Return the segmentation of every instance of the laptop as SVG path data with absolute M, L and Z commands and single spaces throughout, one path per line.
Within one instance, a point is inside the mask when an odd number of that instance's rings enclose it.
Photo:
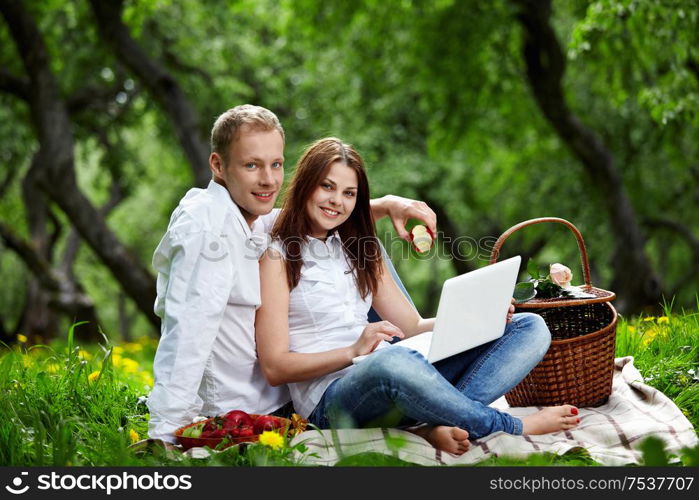
M 429 362 L 433 363 L 496 339 L 503 335 L 506 325 L 506 318 L 513 294 L 522 257 L 517 256 L 447 280 L 443 284 L 433 332 L 425 332 L 392 344 L 383 341 L 376 349 L 386 348 L 405 347 L 419 351 Z M 367 358 L 370 354 L 355 357 L 352 361 L 356 364 Z

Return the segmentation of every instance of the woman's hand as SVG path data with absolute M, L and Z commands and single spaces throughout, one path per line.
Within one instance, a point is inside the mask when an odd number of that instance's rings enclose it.
M 508 312 L 506 317 L 506 321 L 507 323 L 511 323 L 512 321 L 513 315 L 515 312 L 515 298 L 511 298 L 511 304 L 509 307 Z
M 377 347 L 381 341 L 389 341 L 394 337 L 404 338 L 403 332 L 393 324 L 387 321 L 374 322 L 367 325 L 358 340 L 352 346 L 352 352 L 354 357 L 371 353 Z

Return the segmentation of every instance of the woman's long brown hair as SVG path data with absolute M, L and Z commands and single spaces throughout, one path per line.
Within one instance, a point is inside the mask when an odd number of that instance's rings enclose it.
M 286 192 L 281 212 L 277 219 L 271 232 L 271 237 L 280 241 L 285 250 L 285 260 L 287 279 L 290 289 L 295 288 L 299 283 L 303 263 L 302 256 L 303 247 L 307 242 L 306 237 L 311 234 L 311 226 L 306 207 L 308 201 L 327 174 L 331 166 L 337 162 L 350 167 L 357 173 L 358 187 L 355 207 L 349 218 L 336 229 L 341 239 L 346 257 L 354 274 L 361 297 L 366 298 L 369 293 L 375 294 L 382 269 L 381 264 L 381 252 L 375 231 L 369 203 L 370 197 L 368 181 L 362 159 L 353 147 L 336 138 L 324 138 L 313 143 L 303 154 L 297 165 L 294 176 Z

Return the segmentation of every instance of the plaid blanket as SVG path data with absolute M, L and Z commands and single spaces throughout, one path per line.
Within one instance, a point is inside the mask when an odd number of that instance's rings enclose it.
M 592 459 L 605 465 L 615 466 L 640 463 L 641 454 L 637 445 L 651 434 L 664 440 L 668 453 L 677 454 L 682 447 L 697 445 L 698 438 L 691 424 L 676 405 L 660 391 L 644 383 L 642 376 L 633 364 L 633 357 L 616 358 L 612 393 L 607 403 L 599 408 L 580 408 L 581 423 L 572 430 L 543 435 L 516 436 L 500 432 L 472 441 L 470 450 L 462 455 L 457 456 L 435 450 L 427 441 L 409 432 L 396 429 L 371 429 L 309 430 L 295 437 L 291 444 L 304 443 L 309 450 L 298 457 L 310 465 L 333 465 L 343 457 L 365 452 L 376 452 L 393 455 L 400 459 L 422 465 L 462 465 L 476 463 L 493 456 L 525 457 L 530 454 L 540 452 L 564 453 L 577 448 L 586 449 Z M 519 417 L 536 412 L 540 407 L 509 408 L 503 397 L 491 405 Z

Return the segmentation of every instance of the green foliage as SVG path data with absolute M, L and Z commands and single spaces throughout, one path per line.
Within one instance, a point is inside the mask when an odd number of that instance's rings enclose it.
M 517 302 L 524 302 L 531 299 L 535 297 L 537 293 L 536 288 L 534 282 L 528 281 L 530 282 L 522 282 L 516 284 L 513 296 Z
M 354 144 L 367 161 L 374 196 L 390 193 L 426 199 L 443 209 L 457 234 L 482 239 L 527 218 L 553 214 L 573 221 L 585 235 L 596 285 L 609 289 L 615 271 L 611 263 L 614 239 L 598 191 L 543 118 L 525 80 L 521 36 L 511 1 L 466 1 L 350 2 L 273 1 L 207 2 L 161 0 L 150 2 L 127 2 L 123 18 L 139 45 L 173 75 L 199 113 L 202 138 L 219 112 L 242 102 L 257 102 L 277 112 L 287 132 L 287 177 L 303 146 L 322 135 L 336 135 Z M 607 144 L 641 222 L 661 216 L 691 228 L 699 227 L 696 199 L 699 78 L 695 70 L 699 9 L 693 1 L 578 0 L 553 3 L 555 31 L 567 55 L 564 91 L 574 113 Z M 126 197 L 106 218 L 110 227 L 144 264 L 149 262 L 175 205 L 192 183 L 191 169 L 157 100 L 115 58 L 108 44 L 101 40 L 88 2 L 28 2 L 47 44 L 62 93 L 67 98 L 88 88 L 96 103 L 72 115 L 76 140 L 75 158 L 79 185 L 97 206 L 105 204 L 116 181 Z M 0 199 L 0 219 L 26 237 L 26 219 L 20 185 L 37 144 L 26 103 L 4 92 L 0 96 L 0 186 L 9 177 L 9 188 Z M 104 329 L 116 332 L 121 321 L 134 337 L 153 332 L 127 299 L 125 321 L 117 308 L 123 291 L 94 253 L 83 244 L 73 269 L 96 304 Z M 667 289 L 689 306 L 699 282 L 696 274 L 685 279 L 696 257 L 681 230 L 649 224 L 647 250 Z M 418 258 L 408 252 L 399 264 L 416 304 L 426 317 L 435 313 L 434 283 L 456 274 L 452 261 L 438 257 Z M 0 295 L 0 313 L 6 330 L 14 328 L 22 311 L 29 274 L 9 251 L 1 251 L 0 266 L 8 285 Z M 536 258 L 569 263 L 577 259 L 576 248 L 564 233 L 536 228 L 510 242 L 527 249 L 541 237 L 548 243 Z M 5 22 L 0 22 L 0 64 L 19 77 L 25 74 Z M 53 207 L 60 226 L 52 263 L 60 263 L 71 224 Z M 108 87 L 114 90 L 109 99 L 98 98 Z
M 367 452 L 345 457 L 336 463 L 334 467 L 407 467 L 414 466 L 417 465 L 403 460 L 396 457 L 375 452 Z
M 639 447 L 643 454 L 643 465 L 650 466 L 664 466 L 670 463 L 669 458 L 664 449 L 665 445 L 661 439 L 654 437 L 649 437 L 642 442 Z
M 673 313 L 669 305 L 665 305 L 665 315 L 657 317 L 642 317 L 632 323 L 621 321 L 617 329 L 616 356 L 633 356 L 635 365 L 643 375 L 645 382 L 658 389 L 675 402 L 695 428 L 699 428 L 699 375 L 699 344 L 696 339 L 699 334 L 699 314 L 692 312 Z
M 506 456 L 496 457 L 492 457 L 480 462 L 475 466 L 534 466 L 538 467 L 559 466 L 598 466 L 600 465 L 591 458 L 586 450 L 582 448 L 574 448 L 561 455 L 557 455 L 552 453 L 539 453 L 531 455 L 525 458 L 510 457 Z
M 692 74 L 692 66 L 699 56 L 696 33 L 699 25 L 699 11 L 695 2 L 687 0 L 670 3 L 657 0 L 638 2 L 630 0 L 601 0 L 590 3 L 585 16 L 573 30 L 568 56 L 574 60 L 590 56 L 598 56 L 608 63 L 610 88 L 608 90 L 618 105 L 629 99 L 636 100 L 650 115 L 654 121 L 664 126 L 672 122 L 688 120 L 696 124 L 699 117 L 699 90 L 697 86 L 697 74 Z M 623 61 L 623 64 L 612 64 L 612 61 Z M 630 51 L 636 57 L 628 57 Z

